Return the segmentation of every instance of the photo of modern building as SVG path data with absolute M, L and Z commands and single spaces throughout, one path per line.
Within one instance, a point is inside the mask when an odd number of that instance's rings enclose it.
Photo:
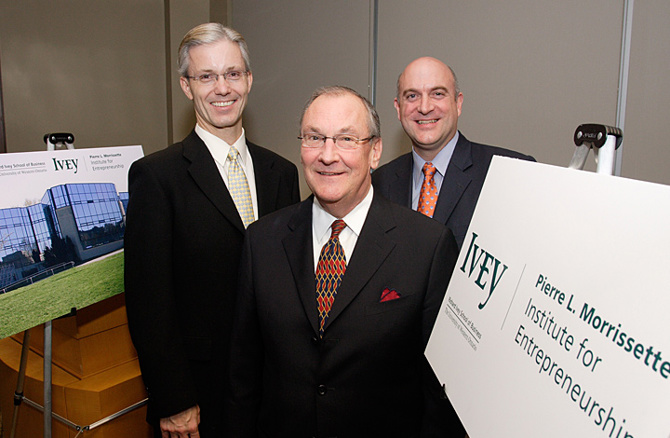
M 125 209 L 128 197 L 127 192 L 118 193 L 114 183 L 76 183 L 58 185 L 48 189 L 39 203 L 30 206 L 0 209 L 0 294 L 49 276 L 68 268 L 122 248 L 125 225 Z

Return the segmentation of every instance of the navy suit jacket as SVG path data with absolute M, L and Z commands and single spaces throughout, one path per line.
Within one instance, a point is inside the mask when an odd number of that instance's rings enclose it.
M 204 142 L 193 130 L 184 140 L 135 162 L 129 172 L 129 200 L 125 238 L 125 277 L 126 305 L 131 336 L 138 353 L 143 378 L 149 394 L 148 420 L 155 424 L 159 418 L 173 415 L 197 404 L 201 407 L 201 431 L 204 438 L 221 436 L 224 379 L 240 257 L 245 230 L 234 203 Z M 299 201 L 298 173 L 294 165 L 277 154 L 246 141 L 253 160 L 260 217 Z
M 442 184 L 433 218 L 446 225 L 453 232 L 459 247 L 462 245 L 485 179 L 492 157 L 498 155 L 533 161 L 533 157 L 510 150 L 471 142 L 460 132 L 459 138 L 450 161 Z M 392 201 L 411 208 L 412 198 L 412 181 L 413 159 L 412 152 L 399 157 L 376 170 L 372 175 L 374 187 L 381 194 Z
M 447 401 L 439 400 L 437 379 L 429 371 L 423 352 L 441 304 L 452 270 L 443 266 L 454 266 L 457 256 L 457 246 L 450 231 L 441 224 L 388 201 L 375 193 L 372 204 L 348 265 L 325 327 L 323 338 L 319 338 L 312 237 L 312 198 L 263 218 L 248 228 L 240 271 L 240 285 L 231 348 L 231 408 L 227 412 L 234 417 L 232 437 L 389 437 L 452 436 L 462 438 L 465 433 Z M 387 289 L 398 293 L 400 298 L 382 302 L 381 297 Z

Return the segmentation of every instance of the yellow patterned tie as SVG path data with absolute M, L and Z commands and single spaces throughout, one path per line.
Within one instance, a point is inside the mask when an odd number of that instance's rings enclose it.
M 254 213 L 248 181 L 238 161 L 239 153 L 236 148 L 231 146 L 228 156 L 230 163 L 228 174 L 228 188 L 245 228 L 254 221 Z
M 333 222 L 331 226 L 332 230 L 330 238 L 323 247 L 321 251 L 316 270 L 316 289 L 317 303 L 319 315 L 319 329 L 321 338 L 324 332 L 324 327 L 346 268 L 346 260 L 344 252 L 339 240 L 339 234 L 347 226 L 343 220 L 339 219 Z

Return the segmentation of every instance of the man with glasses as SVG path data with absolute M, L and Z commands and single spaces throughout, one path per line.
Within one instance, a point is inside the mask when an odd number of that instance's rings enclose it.
M 227 411 L 232 436 L 333 437 L 373 437 L 464 436 L 463 428 L 448 403 L 440 398 L 440 387 L 422 355 L 452 273 L 443 266 L 454 266 L 458 249 L 451 232 L 440 223 L 382 198 L 372 189 L 370 171 L 378 166 L 382 151 L 379 117 L 369 102 L 355 91 L 342 86 L 318 89 L 304 107 L 300 129 L 301 157 L 305 178 L 314 196 L 253 223 L 245 238 L 240 275 L 240 283 L 231 344 L 230 375 L 231 397 Z
M 137 350 L 143 377 L 149 395 L 148 420 L 154 427 L 156 437 L 223 437 L 223 420 L 224 381 L 240 255 L 246 227 L 261 216 L 300 200 L 296 166 L 277 155 L 246 140 L 242 122 L 242 115 L 253 80 L 246 43 L 239 33 L 217 23 L 207 23 L 196 27 L 187 33 L 179 48 L 180 85 L 186 96 L 193 101 L 197 125 L 184 140 L 134 163 L 129 172 L 129 200 L 125 238 L 125 279 L 127 312 L 132 340 Z

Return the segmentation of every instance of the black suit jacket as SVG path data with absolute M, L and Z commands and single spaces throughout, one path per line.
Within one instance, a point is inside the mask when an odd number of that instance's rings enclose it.
M 312 239 L 312 198 L 271 215 L 249 226 L 240 271 L 240 285 L 231 349 L 232 408 L 228 412 L 235 417 L 233 437 L 372 437 L 449 436 L 442 423 L 459 431 L 458 438 L 464 435 L 459 422 L 450 423 L 452 412 L 442 410 L 436 418 L 429 418 L 426 402 L 437 404 L 436 387 L 437 379 L 426 374 L 426 361 L 423 353 L 452 272 L 445 265 L 454 266 L 457 256 L 457 246 L 450 231 L 442 225 L 410 210 L 392 203 L 375 194 L 370 210 L 349 262 L 326 325 L 323 339 L 319 338 Z M 394 290 L 402 297 L 386 302 L 379 302 L 385 289 Z M 428 427 L 438 427 L 442 434 L 429 435 Z M 449 405 L 436 408 L 449 409 Z
M 203 433 L 203 437 L 220 436 L 221 426 L 214 424 L 222 418 L 223 378 L 231 326 L 240 255 L 245 231 L 236 207 L 204 142 L 193 130 L 183 141 L 135 162 L 129 172 L 129 200 L 125 238 L 125 282 L 127 311 L 131 336 L 138 353 L 144 381 L 149 393 L 149 418 L 152 423 L 198 404 L 201 409 L 201 431 L 218 429 L 216 436 Z M 272 152 L 246 141 L 253 161 L 260 216 L 299 201 L 298 173 L 295 165 Z
M 459 138 L 450 161 L 442 184 L 433 218 L 444 224 L 452 230 L 459 246 L 461 247 L 471 219 L 491 161 L 494 155 L 506 156 L 521 159 L 535 161 L 533 157 L 510 150 L 471 142 L 460 133 Z M 412 152 L 399 157 L 376 170 L 372 176 L 375 189 L 390 200 L 397 203 L 412 208 L 412 177 L 413 161 Z

